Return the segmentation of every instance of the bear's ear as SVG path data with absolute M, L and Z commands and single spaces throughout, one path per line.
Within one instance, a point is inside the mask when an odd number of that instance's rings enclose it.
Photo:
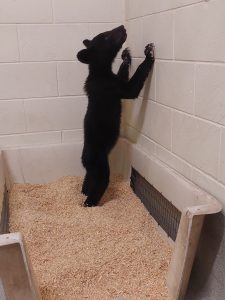
M 89 54 L 91 54 L 89 50 L 87 49 L 82 49 L 84 50 L 79 51 L 77 55 L 78 60 L 81 62 L 85 64 L 89 64 L 91 60 L 91 55 Z
M 83 39 L 83 44 L 88 48 L 90 46 L 91 42 L 90 40 L 86 39 L 84 41 Z

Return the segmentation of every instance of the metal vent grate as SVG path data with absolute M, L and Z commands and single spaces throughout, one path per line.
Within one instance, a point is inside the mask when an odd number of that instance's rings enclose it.
M 170 237 L 175 241 L 176 239 L 178 229 L 180 221 L 181 216 L 181 212 L 169 201 L 157 190 L 146 180 L 134 169 L 132 167 L 131 180 L 131 187 L 136 195 L 138 196 L 145 206 L 146 208 L 156 221 L 164 230 L 168 235 Z

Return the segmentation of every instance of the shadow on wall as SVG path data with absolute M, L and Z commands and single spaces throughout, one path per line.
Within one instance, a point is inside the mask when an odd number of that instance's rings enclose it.
M 133 120 L 134 125 L 133 126 L 134 128 L 138 128 L 138 132 L 136 129 L 132 135 L 132 139 L 128 134 L 130 142 L 135 143 L 137 143 L 140 133 L 142 130 L 145 118 L 147 103 L 148 105 L 148 97 L 150 89 L 153 72 L 153 69 L 152 69 L 146 82 L 144 87 L 143 100 L 140 107 L 137 117 L 135 120 Z M 129 108 L 125 103 L 126 119 L 126 120 L 130 120 L 134 109 L 134 103 L 133 101 L 137 101 L 138 100 L 134 100 L 130 101 L 129 102 Z
M 196 257 L 193 267 L 192 271 L 188 290 L 186 300 L 206 300 L 211 299 L 220 300 L 224 299 L 225 288 L 224 283 L 225 262 L 224 257 L 224 253 L 220 253 L 224 247 L 222 246 L 225 242 L 225 216 L 222 213 L 206 216 L 200 239 Z M 218 281 L 218 289 L 213 291 L 210 287 L 210 282 L 213 280 Z M 215 275 L 210 275 L 213 273 Z

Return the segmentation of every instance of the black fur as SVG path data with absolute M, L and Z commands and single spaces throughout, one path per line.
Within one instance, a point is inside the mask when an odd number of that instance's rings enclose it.
M 145 59 L 140 65 L 131 79 L 129 81 L 129 68 L 131 64 L 131 58 L 129 50 L 125 49 L 122 54 L 122 63 L 117 75 L 112 72 L 112 64 L 118 52 L 121 48 L 127 37 L 126 31 L 124 26 L 119 26 L 113 30 L 102 33 L 91 40 L 84 40 L 83 42 L 86 48 L 77 53 L 78 60 L 89 65 L 89 74 L 85 83 L 85 90 L 88 96 L 88 106 L 84 121 L 84 144 L 82 156 L 82 163 L 86 170 L 86 175 L 83 184 L 82 192 L 87 196 L 84 206 L 93 206 L 97 205 L 104 193 L 108 185 L 109 181 L 110 172 L 108 160 L 108 155 L 118 139 L 120 129 L 121 107 L 121 99 L 133 99 L 137 98 L 141 90 L 154 62 L 154 48 L 153 44 L 147 45 L 145 49 Z

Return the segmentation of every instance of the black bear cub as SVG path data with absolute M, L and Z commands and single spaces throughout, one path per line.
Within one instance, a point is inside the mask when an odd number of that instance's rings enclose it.
M 109 183 L 110 170 L 108 160 L 108 155 L 118 139 L 120 129 L 121 107 L 121 99 L 133 99 L 137 98 L 152 67 L 154 62 L 154 48 L 153 44 L 147 45 L 145 49 L 145 59 L 140 65 L 131 79 L 129 81 L 129 68 L 131 64 L 131 57 L 127 48 L 122 52 L 122 63 L 117 74 L 112 73 L 112 64 L 117 54 L 126 40 L 127 36 L 124 26 L 120 26 L 110 31 L 105 32 L 98 35 L 91 40 L 84 40 L 83 43 L 86 48 L 78 52 L 77 57 L 79 61 L 89 65 L 89 74 L 86 80 L 84 87 L 88 97 L 88 106 L 84 121 L 84 145 L 82 155 L 82 163 L 86 170 L 86 175 L 83 182 L 82 193 L 87 196 L 84 206 L 96 206 L 103 195 Z

